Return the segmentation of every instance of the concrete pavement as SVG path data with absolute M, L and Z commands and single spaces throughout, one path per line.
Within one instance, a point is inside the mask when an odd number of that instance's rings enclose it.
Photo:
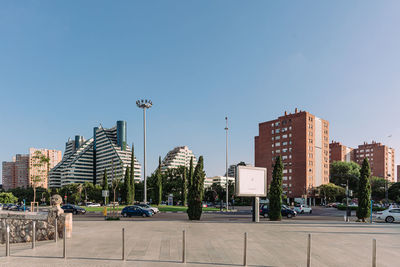
M 227 215 L 218 219 L 206 216 L 200 222 L 188 222 L 180 213 L 179 220 L 162 221 L 135 219 L 124 221 L 74 221 L 73 238 L 67 241 L 68 260 L 62 259 L 62 239 L 57 244 L 50 242 L 38 243 L 35 250 L 30 249 L 30 244 L 20 245 L 12 245 L 11 250 L 12 256 L 6 259 L 4 245 L 0 247 L 0 266 L 175 266 L 240 266 L 243 261 L 243 233 L 248 231 L 248 264 L 252 266 L 306 266 L 306 246 L 308 233 L 312 233 L 312 266 L 371 266 L 372 239 L 377 238 L 377 252 L 378 266 L 397 266 L 400 246 L 400 224 L 370 224 L 315 221 L 285 220 L 281 222 L 271 222 L 264 220 L 258 224 L 227 219 Z M 182 246 L 182 229 L 187 230 L 187 265 L 181 264 Z M 126 230 L 126 262 L 121 262 L 121 230 L 124 226 Z

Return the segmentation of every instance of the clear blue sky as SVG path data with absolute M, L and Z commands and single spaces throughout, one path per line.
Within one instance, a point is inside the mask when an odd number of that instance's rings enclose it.
M 229 164 L 241 161 L 254 162 L 254 136 L 258 134 L 258 123 L 272 119 L 297 107 L 330 121 L 330 138 L 351 146 L 373 140 L 380 141 L 400 149 L 399 107 L 400 93 L 400 1 L 394 1 L 213 1 L 97 1 L 0 1 L 0 161 L 10 160 L 15 153 L 27 153 L 29 147 L 63 149 L 68 138 L 80 133 L 89 139 L 92 135 L 92 129 L 99 121 L 106 127 L 114 126 L 116 120 L 126 120 L 128 124 L 128 141 L 136 143 L 137 155 L 142 163 L 143 156 L 142 113 L 135 105 L 136 99 L 151 98 L 154 104 L 148 115 L 148 173 L 155 169 L 160 154 L 163 158 L 172 147 L 187 144 L 197 156 L 204 155 L 207 175 L 223 175 L 225 167 L 225 115 L 230 117 Z

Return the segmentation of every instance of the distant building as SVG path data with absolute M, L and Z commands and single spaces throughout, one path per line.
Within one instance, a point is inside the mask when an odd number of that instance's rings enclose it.
M 397 165 L 397 182 L 400 182 L 400 165 Z
M 347 162 L 354 161 L 354 149 L 343 145 L 339 142 L 337 142 L 331 141 L 333 142 L 329 144 L 329 148 L 330 154 L 329 152 L 330 157 L 329 158 L 331 163 L 335 161 L 340 161 Z
M 255 137 L 255 167 L 267 167 L 267 172 L 268 188 L 272 180 L 273 165 L 277 156 L 282 156 L 284 168 L 283 173 L 283 193 L 290 198 L 294 198 L 303 197 L 305 194 L 312 195 L 312 189 L 321 185 L 329 182 L 329 122 L 313 115 L 305 111 L 299 111 L 296 109 L 294 114 L 286 114 L 273 120 L 265 122 L 259 124 L 259 135 Z
M 367 158 L 370 164 L 371 170 L 371 175 L 384 178 L 391 182 L 396 182 L 395 169 L 395 150 L 378 142 L 373 141 L 370 144 L 366 142 L 356 148 L 347 147 L 338 142 L 334 142 L 330 143 L 330 162 L 338 161 L 342 161 L 347 162 L 353 161 L 357 163 L 361 166 L 363 162 L 364 158 Z
M 57 165 L 61 161 L 62 157 L 62 152 L 58 150 L 29 148 L 29 183 L 31 186 L 36 179 L 36 187 L 48 188 L 48 181 L 49 171 Z M 40 155 L 49 159 L 48 165 L 47 163 L 43 164 L 40 163 Z
M 173 150 L 169 151 L 162 161 L 161 167 L 161 171 L 164 172 L 168 169 L 172 169 L 177 168 L 181 166 L 185 166 L 189 169 L 191 157 L 192 159 L 193 157 L 193 169 L 197 164 L 197 160 L 193 153 L 188 147 L 189 146 L 178 146 L 180 147 L 175 147 Z
M 7 161 L 2 162 L 2 176 L 3 190 L 7 190 L 19 187 L 28 187 L 29 183 L 29 155 L 17 154 L 12 160 L 11 162 L 5 162 Z
M 4 189 L 6 190 L 15 188 L 20 187 L 24 188 L 33 186 L 33 181 L 36 181 L 36 187 L 48 188 L 48 178 L 49 170 L 55 166 L 60 161 L 62 156 L 61 151 L 48 149 L 43 149 L 29 148 L 29 154 L 25 155 L 17 154 L 11 162 L 3 162 L 3 172 L 2 170 Z M 44 157 L 49 159 L 49 163 L 40 163 L 40 157 Z M 39 164 L 43 166 L 39 167 Z
M 213 183 L 221 185 L 221 187 L 226 188 L 226 176 L 215 176 L 213 177 L 207 177 L 205 180 L 204 187 L 207 188 L 212 186 Z M 235 178 L 233 177 L 229 177 L 228 175 L 228 181 L 233 183 L 234 185 L 235 183 Z
M 395 153 L 394 149 L 380 143 L 373 141 L 369 145 L 366 141 L 361 145 L 358 146 L 358 148 L 354 149 L 354 159 L 358 164 L 362 165 L 364 158 L 368 158 L 370 164 L 371 170 L 371 175 L 384 178 L 391 182 L 396 182 L 395 171 Z
M 107 130 L 101 126 L 93 128 L 93 138 L 86 140 L 81 136 L 77 135 L 74 140 L 68 140 L 66 147 L 64 156 L 61 162 L 50 171 L 50 187 L 55 188 L 72 183 L 78 183 L 91 182 L 95 184 L 101 184 L 105 172 L 107 172 L 108 182 L 111 183 L 113 178 L 120 177 L 123 182 L 126 169 L 131 163 L 132 152 L 130 148 L 127 144 L 127 129 L 125 121 L 117 121 L 117 125 Z M 134 176 L 135 181 L 140 181 L 141 173 L 141 166 L 135 156 L 135 165 Z

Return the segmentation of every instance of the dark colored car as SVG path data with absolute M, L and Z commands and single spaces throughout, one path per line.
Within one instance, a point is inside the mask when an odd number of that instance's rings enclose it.
M 282 206 L 281 209 L 281 215 L 284 217 L 291 218 L 296 216 L 297 214 L 296 212 L 290 209 L 285 206 Z M 267 216 L 268 218 L 268 211 L 269 213 L 268 206 L 266 205 L 262 205 L 260 208 L 260 215 L 266 218 Z
M 18 207 L 16 204 L 7 204 L 6 209 L 5 207 L 6 210 L 15 211 L 19 208 Z
M 124 217 L 138 216 L 147 217 L 151 217 L 153 214 L 150 210 L 142 208 L 143 207 L 137 206 L 126 206 L 126 207 L 122 209 L 121 214 Z
M 73 213 L 74 215 L 81 214 L 85 214 L 86 212 L 86 210 L 85 209 L 75 205 L 70 204 L 66 204 L 61 207 L 64 211 L 66 213 Z

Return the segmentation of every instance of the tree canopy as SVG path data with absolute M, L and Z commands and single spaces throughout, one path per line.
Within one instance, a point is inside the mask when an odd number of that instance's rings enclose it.
M 349 183 L 349 189 L 355 191 L 357 191 L 360 174 L 360 167 L 357 163 L 353 162 L 346 162 L 336 161 L 330 164 L 330 182 L 336 185 L 341 186 L 345 186 L 348 179 Z

